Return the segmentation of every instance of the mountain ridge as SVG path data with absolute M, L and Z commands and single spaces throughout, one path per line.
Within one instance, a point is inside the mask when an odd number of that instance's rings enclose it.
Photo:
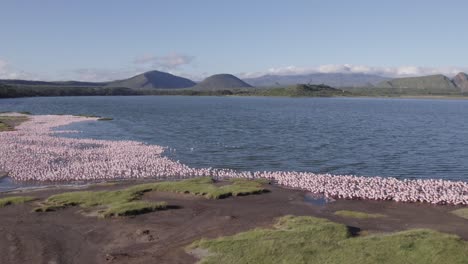
M 121 87 L 135 89 L 171 89 L 188 88 L 194 86 L 196 83 L 189 79 L 178 76 L 165 72 L 158 71 L 149 71 L 126 79 L 109 82 L 105 87 Z
M 389 80 L 390 78 L 370 74 L 358 73 L 312 73 L 308 74 L 280 75 L 268 74 L 253 78 L 244 78 L 245 81 L 256 87 L 265 87 L 284 86 L 302 83 L 315 84 L 323 84 L 335 87 L 348 87 L 371 86 L 385 80 Z
M 13 79 L 0 80 L 0 84 L 16 87 L 61 87 L 66 88 L 70 87 L 111 88 L 129 88 L 135 90 L 170 89 L 218 90 L 226 90 L 236 88 L 265 87 L 273 88 L 278 87 L 284 87 L 297 84 L 322 84 L 334 87 L 343 87 L 384 88 L 403 89 L 408 88 L 441 91 L 448 91 L 453 92 L 457 90 L 463 93 L 468 92 L 468 74 L 461 72 L 451 79 L 445 75 L 439 74 L 423 76 L 396 78 L 388 78 L 376 75 L 347 73 L 319 73 L 300 75 L 265 75 L 255 78 L 244 78 L 243 80 L 231 74 L 215 74 L 198 83 L 186 78 L 159 71 L 149 71 L 126 79 L 106 82 L 57 81 L 41 81 Z M 336 84 L 331 86 L 330 82 Z
M 392 88 L 405 89 L 409 88 L 414 89 L 439 90 L 453 90 L 460 89 L 453 81 L 453 80 L 444 75 L 440 74 L 434 74 L 436 75 L 431 75 L 416 77 L 410 77 L 396 78 L 378 83 L 374 86 L 381 88 Z

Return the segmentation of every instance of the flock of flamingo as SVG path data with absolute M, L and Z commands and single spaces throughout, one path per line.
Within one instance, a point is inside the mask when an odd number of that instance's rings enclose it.
M 389 200 L 400 202 L 422 202 L 434 204 L 468 205 L 468 183 L 459 181 L 435 180 L 401 180 L 383 177 L 362 177 L 347 175 L 316 174 L 308 172 L 260 171 L 254 172 L 207 168 L 192 168 L 163 156 L 164 147 L 133 141 L 115 141 L 58 137 L 57 134 L 75 132 L 79 131 L 56 131 L 55 128 L 77 122 L 97 120 L 97 118 L 89 118 L 66 115 L 31 115 L 29 120 L 17 126 L 15 131 L 0 132 L 0 170 L 7 171 L 10 177 L 18 181 L 66 182 L 137 178 L 178 179 L 202 176 L 211 176 L 218 179 L 235 178 L 268 179 L 282 186 L 305 190 L 333 198 L 354 199 Z

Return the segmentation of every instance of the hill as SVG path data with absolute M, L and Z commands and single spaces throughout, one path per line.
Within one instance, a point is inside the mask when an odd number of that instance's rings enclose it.
M 192 88 L 195 90 L 221 90 L 237 88 L 248 88 L 252 87 L 251 85 L 245 82 L 233 75 L 229 74 L 217 74 L 209 77 L 204 80 Z
M 464 92 L 468 92 L 468 76 L 466 73 L 460 72 L 453 78 L 453 83 L 459 88 L 461 92 L 466 93 Z
M 357 73 L 311 73 L 313 74 L 295 75 L 266 75 L 254 78 L 247 78 L 243 80 L 257 87 L 264 87 L 285 86 L 303 83 L 316 84 L 323 84 L 335 87 L 354 87 L 371 86 L 383 81 L 390 79 L 388 78 L 376 75 Z
M 342 90 L 338 89 L 325 85 L 296 84 L 291 86 L 278 88 L 272 88 L 256 90 L 252 95 L 263 96 L 273 96 L 296 97 L 319 97 L 340 96 L 349 95 L 349 93 Z
M 194 86 L 196 83 L 188 79 L 173 75 L 169 73 L 157 71 L 150 71 L 127 79 L 115 81 L 109 83 L 104 87 L 121 87 L 135 89 L 169 89 L 186 88 Z
M 437 75 L 433 75 L 417 77 L 398 78 L 386 81 L 381 82 L 375 85 L 376 87 L 383 88 L 412 89 L 419 89 L 439 91 L 456 91 L 460 89 L 447 77 L 443 75 L 439 74 Z

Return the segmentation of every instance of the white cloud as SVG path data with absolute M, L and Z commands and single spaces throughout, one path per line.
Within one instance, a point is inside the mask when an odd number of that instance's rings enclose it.
M 371 74 L 389 77 L 402 77 L 419 76 L 437 74 L 443 74 L 449 77 L 452 77 L 460 72 L 468 72 L 468 67 L 424 67 L 414 66 L 382 67 L 347 64 L 327 64 L 313 67 L 299 67 L 292 65 L 283 67 L 271 68 L 265 71 L 253 72 L 246 72 L 238 74 L 243 78 L 251 78 L 269 74 L 280 75 L 297 75 L 315 73 L 356 73 Z
M 0 60 L 0 79 L 37 79 L 37 76 L 33 74 L 20 70 L 16 69 L 11 65 L 10 65 L 8 61 L 1 59 Z
M 170 54 L 159 56 L 148 54 L 135 58 L 133 62 L 138 65 L 150 65 L 155 68 L 169 70 L 178 68 L 192 63 L 195 58 L 194 56 L 176 53 L 170 53 Z
M 197 81 L 199 81 L 212 74 L 216 74 L 218 72 L 201 72 L 187 71 L 184 66 L 192 64 L 194 57 L 187 55 L 175 53 L 171 53 L 163 56 L 156 56 L 148 54 L 135 58 L 135 60 L 119 68 L 82 68 L 66 70 L 44 74 L 42 73 L 32 73 L 24 71 L 13 66 L 6 60 L 0 58 L 0 79 L 54 80 L 63 80 L 94 81 L 98 82 L 115 80 L 128 78 L 141 73 L 152 70 L 161 70 Z M 344 64 L 325 64 L 311 67 L 301 67 L 293 65 L 282 67 L 273 67 L 263 71 L 237 73 L 236 75 L 241 78 L 252 78 L 268 74 L 279 75 L 296 75 L 314 73 L 356 73 L 373 74 L 392 78 L 399 77 L 419 76 L 435 74 L 443 74 L 451 78 L 459 72 L 468 72 L 468 67 L 423 67 L 410 65 L 393 67 L 382 67 L 362 65 Z

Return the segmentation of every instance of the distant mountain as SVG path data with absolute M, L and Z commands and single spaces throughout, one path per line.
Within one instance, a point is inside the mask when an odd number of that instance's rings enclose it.
M 127 79 L 115 81 L 109 83 L 104 87 L 121 87 L 135 89 L 169 89 L 186 88 L 194 86 L 196 83 L 191 80 L 170 74 L 165 72 L 155 71 L 150 71 Z
M 204 80 L 192 88 L 195 90 L 219 90 L 237 88 L 247 88 L 252 87 L 251 85 L 245 82 L 233 75 L 229 74 L 217 74 L 209 77 Z
M 372 86 L 382 81 L 389 80 L 389 78 L 376 75 L 357 73 L 310 73 L 312 74 L 296 75 L 266 75 L 254 78 L 246 78 L 245 81 L 254 86 L 261 87 L 288 86 L 302 83 L 313 84 L 323 84 L 335 87 L 353 87 Z
M 453 78 L 453 82 L 461 91 L 462 92 L 468 92 L 468 76 L 466 73 L 460 72 Z
M 403 89 L 408 88 L 415 89 L 438 90 L 459 90 L 459 88 L 447 77 L 443 75 L 439 74 L 437 75 L 433 75 L 417 77 L 398 78 L 386 81 L 381 82 L 375 85 L 376 87 L 385 88 L 398 88 Z

